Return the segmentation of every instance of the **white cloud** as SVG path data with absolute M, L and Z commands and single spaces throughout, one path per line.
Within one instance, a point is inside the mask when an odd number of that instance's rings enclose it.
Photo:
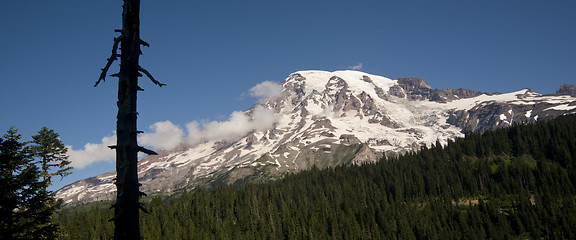
M 138 139 L 138 144 L 157 149 L 162 149 L 171 150 L 183 144 L 190 144 L 194 145 L 206 141 L 233 141 L 245 136 L 252 131 L 265 131 L 273 128 L 279 117 L 274 111 L 261 105 L 257 105 L 250 113 L 246 112 L 236 111 L 231 114 L 227 120 L 221 121 L 201 122 L 193 121 L 185 125 L 185 130 L 169 121 L 156 122 L 149 127 L 152 131 L 141 135 Z M 84 145 L 84 149 L 78 150 L 74 150 L 71 146 L 67 146 L 70 159 L 74 168 L 83 168 L 95 162 L 110 161 L 115 159 L 115 150 L 111 149 L 107 146 L 116 145 L 116 135 L 103 137 L 100 143 L 89 143 Z M 281 86 L 277 83 L 269 81 L 265 81 L 255 86 L 249 90 L 249 95 L 255 97 L 265 99 L 277 96 L 281 93 Z
M 84 145 L 84 149 L 78 150 L 74 150 L 72 146 L 67 146 L 69 158 L 71 165 L 75 168 L 83 168 L 95 162 L 110 161 L 115 159 L 116 155 L 116 151 L 108 147 L 116 144 L 117 135 L 113 135 L 102 138 L 101 143 L 88 143 Z M 138 138 L 138 144 L 148 146 L 158 149 L 163 149 L 170 150 L 182 144 L 185 134 L 183 130 L 169 121 L 164 121 L 162 122 L 157 122 L 148 127 L 154 131 L 150 133 L 145 133 Z
M 213 140 L 225 140 L 238 138 L 242 134 L 246 128 L 247 123 L 249 122 L 249 118 L 242 112 L 235 111 L 231 114 L 229 119 L 226 121 L 213 121 L 206 123 L 201 124 L 196 121 L 187 124 L 186 127 L 189 133 L 188 138 L 188 142 L 193 145 L 201 142 Z
M 362 70 L 363 66 L 363 65 L 362 63 L 358 63 L 358 64 L 353 66 L 349 66 L 350 69 L 353 70 Z
M 236 140 L 255 130 L 264 131 L 272 128 L 279 117 L 271 110 L 258 105 L 253 111 L 252 115 L 250 116 L 243 112 L 236 111 L 231 114 L 229 119 L 225 121 L 213 121 L 205 123 L 201 123 L 194 121 L 187 124 L 186 127 L 188 134 L 187 142 L 192 145 L 207 141 L 217 140 L 230 141 Z
M 253 130 L 264 131 L 268 130 L 273 128 L 275 123 L 278 121 L 279 116 L 274 113 L 273 110 L 264 107 L 259 105 L 260 106 L 255 107 L 254 112 L 253 110 L 251 122 Z
M 116 145 L 116 135 L 115 135 L 102 138 L 101 143 L 89 143 L 85 144 L 83 150 L 76 150 L 72 149 L 72 146 L 67 146 L 68 150 L 69 159 L 71 162 L 71 166 L 75 168 L 83 168 L 95 162 L 108 161 L 115 159 L 115 150 L 109 148 L 108 146 Z
M 138 138 L 138 142 L 143 145 L 150 146 L 156 148 L 162 149 L 169 150 L 173 149 L 181 144 L 184 138 L 184 131 L 179 127 L 169 121 L 155 122 L 153 125 L 149 127 L 153 132 L 149 133 L 145 133 Z
M 258 105 L 253 110 L 249 116 L 246 112 L 234 111 L 227 120 L 222 121 L 201 122 L 193 121 L 185 125 L 188 134 L 186 142 L 193 145 L 203 142 L 215 140 L 230 141 L 236 140 L 255 130 L 260 131 L 264 131 L 273 128 L 279 117 L 270 109 Z M 264 81 L 251 88 L 248 92 L 249 96 L 265 99 L 269 99 L 280 95 L 282 90 L 281 85 L 275 82 L 269 81 Z
M 275 82 L 269 81 L 265 81 L 261 83 L 260 83 L 253 87 L 249 90 L 249 95 L 253 97 L 262 98 L 266 99 L 267 98 L 271 98 L 280 95 L 282 89 L 281 85 Z

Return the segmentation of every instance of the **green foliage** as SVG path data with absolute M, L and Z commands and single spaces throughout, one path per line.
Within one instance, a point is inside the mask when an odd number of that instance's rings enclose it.
M 34 145 L 31 148 L 32 152 L 34 156 L 40 158 L 39 162 L 43 179 L 49 186 L 51 183 L 51 177 L 56 175 L 62 178 L 67 175 L 71 174 L 70 160 L 68 162 L 67 149 L 60 139 L 58 134 L 53 130 L 43 127 L 36 135 L 32 136 Z
M 142 214 L 141 226 L 144 239 L 490 239 L 576 239 L 576 116 L 565 116 L 552 121 L 528 125 L 516 125 L 510 128 L 483 133 L 468 133 L 466 138 L 450 141 L 445 147 L 440 144 L 398 157 L 388 157 L 375 164 L 344 166 L 320 170 L 314 167 L 307 171 L 288 175 L 280 180 L 266 183 L 231 186 L 218 186 L 207 189 L 200 188 L 168 197 L 153 197 L 146 200 L 150 214 Z M 71 209 L 58 220 L 68 231 L 70 239 L 101 239 L 109 237 L 111 224 L 104 221 L 111 216 L 111 211 L 99 207 L 86 211 L 77 211 Z
M 56 224 L 52 223 L 52 216 L 59 205 L 52 193 L 47 191 L 48 182 L 40 180 L 41 172 L 34 162 L 33 154 L 30 148 L 20 141 L 21 136 L 13 126 L 0 140 L 0 181 L 1 185 L 0 192 L 0 236 L 4 239 L 52 239 L 56 237 L 58 228 Z

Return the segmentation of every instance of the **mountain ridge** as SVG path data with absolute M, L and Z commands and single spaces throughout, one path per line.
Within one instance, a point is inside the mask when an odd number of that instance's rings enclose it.
M 157 156 L 149 156 L 139 161 L 139 174 L 143 192 L 168 192 L 216 182 L 231 183 L 244 179 L 277 179 L 289 172 L 307 169 L 312 166 L 325 167 L 378 161 L 383 154 L 398 154 L 415 150 L 438 141 L 444 144 L 448 140 L 463 136 L 465 131 L 481 131 L 509 126 L 518 122 L 531 122 L 576 112 L 576 98 L 561 91 L 555 95 L 541 95 L 527 89 L 505 94 L 489 94 L 466 89 L 433 89 L 424 80 L 417 78 L 400 78 L 396 80 L 361 72 L 348 70 L 331 72 L 321 71 L 301 71 L 291 74 L 280 84 L 281 90 L 275 95 L 267 96 L 243 113 L 243 117 L 253 119 L 265 119 L 267 124 L 255 126 L 253 130 L 237 139 L 222 141 L 206 139 L 193 146 L 186 146 L 177 151 L 166 151 Z M 68 204 L 111 199 L 115 191 L 113 180 L 115 173 L 111 172 L 77 182 L 64 187 L 56 193 Z

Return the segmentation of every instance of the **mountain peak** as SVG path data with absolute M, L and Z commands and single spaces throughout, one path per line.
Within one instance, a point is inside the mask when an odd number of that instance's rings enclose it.
M 316 70 L 312 70 L 308 71 L 299 71 L 292 74 L 284 81 L 284 83 L 292 81 L 301 82 L 305 82 L 307 94 L 313 92 L 314 90 L 318 92 L 323 92 L 329 84 L 331 82 L 337 81 L 339 79 L 343 80 L 354 92 L 360 93 L 363 91 L 374 91 L 375 86 L 387 91 L 389 87 L 396 84 L 396 81 L 391 79 L 354 70 L 344 70 L 331 72 Z
M 383 154 L 400 154 L 439 142 L 444 145 L 448 140 L 463 136 L 465 131 L 481 131 L 509 126 L 518 122 L 532 122 L 576 112 L 576 97 L 534 94 L 527 89 L 507 94 L 488 94 L 466 89 L 434 89 L 421 78 L 400 78 L 396 80 L 357 71 L 300 71 L 289 75 L 281 84 L 281 89 L 275 96 L 262 99 L 247 111 L 235 113 L 234 117 L 243 119 L 250 123 L 248 131 L 237 132 L 234 138 L 223 141 L 211 138 L 188 148 L 142 159 L 138 164 L 139 174 L 143 192 L 166 192 L 213 183 L 232 183 L 239 180 L 264 180 L 281 178 L 286 173 L 316 167 L 332 167 L 343 164 L 355 164 L 378 161 Z M 114 191 L 113 173 L 107 173 L 87 180 L 74 183 L 61 189 L 57 194 L 68 204 L 105 199 Z M 227 124 L 231 132 L 237 127 L 232 124 Z
M 407 89 L 413 89 L 418 88 L 423 89 L 421 88 L 428 89 L 432 89 L 423 79 L 410 77 L 404 77 L 402 78 L 398 78 L 398 84 L 399 84 Z

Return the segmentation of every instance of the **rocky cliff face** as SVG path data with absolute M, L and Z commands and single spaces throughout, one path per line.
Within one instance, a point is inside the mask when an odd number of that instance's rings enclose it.
M 576 88 L 574 85 L 566 84 L 565 84 L 560 87 L 560 89 L 555 93 L 558 95 L 569 95 L 575 97 L 576 97 Z
M 272 128 L 256 129 L 245 136 L 232 141 L 208 141 L 192 146 L 183 146 L 178 151 L 162 152 L 157 156 L 146 157 L 139 162 L 139 174 L 143 192 L 169 192 L 202 184 L 221 183 L 233 183 L 237 181 L 254 181 L 281 178 L 285 173 L 307 169 L 314 166 L 322 168 L 346 164 L 355 164 L 378 161 L 385 154 L 397 154 L 418 149 L 422 146 L 463 136 L 464 131 L 482 131 L 506 126 L 518 122 L 529 122 L 552 118 L 564 114 L 576 112 L 576 98 L 569 95 L 544 96 L 527 90 L 506 94 L 488 94 L 465 89 L 432 89 L 424 80 L 415 78 L 401 78 L 397 80 L 355 71 L 326 72 L 322 71 L 302 71 L 290 75 L 281 83 L 282 89 L 280 94 L 264 99 L 245 112 L 246 116 L 253 117 L 264 110 L 272 112 L 274 124 Z M 68 204 L 108 199 L 112 197 L 115 190 L 113 183 L 114 173 L 108 173 L 71 184 L 56 193 Z
M 567 95 L 541 95 L 533 92 L 529 89 L 525 89 L 514 93 L 494 95 L 492 100 L 486 100 L 468 109 L 455 109 L 451 111 L 447 123 L 462 128 L 464 132 L 471 131 L 480 132 L 501 127 L 505 127 L 510 126 L 514 123 L 528 123 L 543 120 L 548 120 L 570 112 L 574 112 L 576 105 L 574 101 L 574 97 Z

